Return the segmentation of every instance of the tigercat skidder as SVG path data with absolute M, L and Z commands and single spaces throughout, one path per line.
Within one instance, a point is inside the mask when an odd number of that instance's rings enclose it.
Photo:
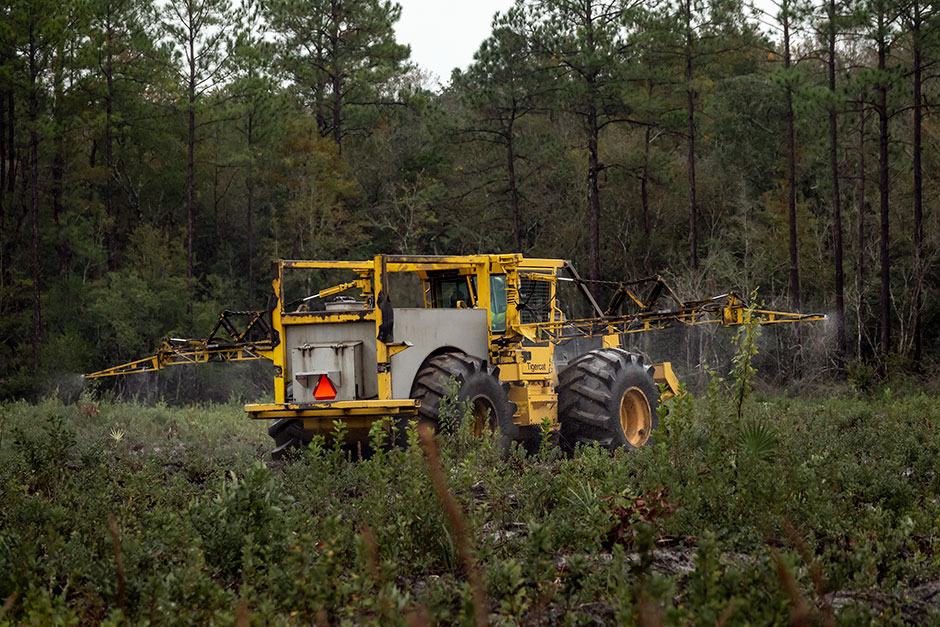
M 207 340 L 167 340 L 154 356 L 88 375 L 89 378 L 150 371 L 181 364 L 265 358 L 274 362 L 274 403 L 245 405 L 251 418 L 275 420 L 268 430 L 275 441 L 274 457 L 310 440 L 314 434 L 330 435 L 337 420 L 344 423 L 347 443 L 365 442 L 372 423 L 391 416 L 400 427 L 415 419 L 437 427 L 442 400 L 455 388 L 457 400 L 467 403 L 476 433 L 492 429 L 503 447 L 535 437 L 544 423 L 560 431 L 562 445 L 570 449 L 578 442 L 595 443 L 607 448 L 643 446 L 656 428 L 661 385 L 667 396 L 677 393 L 678 385 L 669 363 L 646 364 L 642 356 L 626 349 L 628 335 L 682 324 L 736 326 L 754 315 L 763 324 L 823 320 L 824 316 L 754 309 L 731 292 L 705 301 L 682 302 L 659 276 L 617 285 L 612 302 L 603 310 L 569 261 L 508 255 L 378 256 L 368 261 L 276 261 L 274 267 L 272 304 L 266 312 L 224 312 Z

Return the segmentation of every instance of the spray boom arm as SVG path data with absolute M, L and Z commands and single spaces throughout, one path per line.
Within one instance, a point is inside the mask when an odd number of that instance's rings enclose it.
M 761 325 L 822 321 L 828 318 L 823 314 L 807 314 L 763 309 L 747 303 L 733 291 L 700 301 L 682 301 L 659 275 L 635 281 L 619 284 L 612 300 L 602 315 L 592 318 L 539 323 L 526 325 L 532 338 L 555 339 L 573 335 L 590 336 L 597 335 L 638 333 L 664 329 L 676 326 L 718 325 L 726 327 L 738 326 L 752 320 Z M 630 286 L 653 284 L 645 298 L 637 293 Z M 618 313 L 629 300 L 637 310 L 632 313 Z M 659 309 L 654 308 L 664 294 L 670 302 L 665 308 Z M 586 283 L 591 283 L 580 278 L 570 279 L 558 279 Z
M 199 363 L 241 361 L 269 358 L 270 353 L 278 343 L 277 334 L 270 325 L 267 312 L 239 311 L 224 311 L 205 340 L 167 338 L 152 356 L 84 375 L 86 379 L 156 371 L 171 366 Z M 245 319 L 244 328 L 240 330 L 232 319 Z

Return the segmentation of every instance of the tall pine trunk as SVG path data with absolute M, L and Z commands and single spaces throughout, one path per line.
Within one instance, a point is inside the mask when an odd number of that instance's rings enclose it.
M 693 270 L 698 269 L 698 248 L 695 150 L 695 95 L 693 85 L 693 68 L 692 49 L 693 41 L 691 17 L 691 0 L 686 0 L 685 5 L 686 13 L 685 17 L 686 21 L 685 69 L 687 120 L 687 163 L 689 215 L 689 237 L 690 265 Z
M 589 224 L 589 266 L 590 278 L 594 281 L 601 280 L 599 241 L 599 232 L 601 211 L 598 182 L 600 169 L 599 154 L 599 136 L 600 128 L 597 107 L 597 70 L 593 70 L 586 77 L 591 100 L 588 109 L 587 123 L 589 158 L 588 184 Z M 585 17 L 587 48 L 591 53 L 595 51 L 593 3 L 589 0 L 584 5 L 586 12 Z M 592 291 L 597 295 L 599 291 L 599 286 L 596 282 L 592 287 Z
M 337 154 L 342 157 L 342 96 L 341 92 L 342 86 L 341 79 L 338 73 L 332 74 L 332 97 L 333 101 L 332 110 L 332 129 L 333 139 L 337 147 Z
M 6 252 L 6 208 L 5 199 L 7 187 L 6 183 L 7 169 L 6 159 L 7 155 L 6 145 L 7 125 L 12 123 L 12 119 L 8 121 L 5 109 L 0 108 L 0 288 L 6 286 L 6 266 L 5 262 Z M 0 88 L 0 105 L 5 101 L 6 93 Z M 3 310 L 2 302 L 4 290 L 0 289 L 0 316 Z
M 189 57 L 188 116 L 187 161 L 187 277 L 192 291 L 192 280 L 194 276 L 194 257 L 193 242 L 194 220 L 194 174 L 195 125 L 196 83 L 195 50 L 194 42 L 195 36 L 191 25 L 189 32 Z
M 784 66 L 787 73 L 787 82 L 785 92 L 787 163 L 788 208 L 790 277 L 789 284 L 791 305 L 794 311 L 800 311 L 801 303 L 796 202 L 796 157 L 793 100 L 793 91 L 789 81 L 789 71 L 791 67 L 790 16 L 787 7 L 783 17 L 784 39 Z M 799 375 L 802 371 L 802 347 L 801 334 L 799 325 L 794 325 L 793 336 L 795 346 L 793 364 L 795 372 Z
M 796 197 L 795 166 L 796 168 L 794 118 L 792 89 L 788 82 L 785 92 L 786 124 L 788 209 L 789 241 L 789 284 L 791 305 L 795 311 L 799 311 L 801 306 L 800 290 Z M 784 21 L 784 66 L 786 70 L 790 69 L 791 64 L 789 30 L 789 16 L 785 16 Z
M 598 282 L 601 278 L 599 248 L 600 202 L 598 185 L 599 171 L 599 160 L 598 149 L 599 133 L 597 115 L 593 102 L 588 114 L 589 150 L 588 190 L 589 212 L 589 270 L 591 280 Z M 597 294 L 597 287 L 595 283 L 592 290 Z
M 864 332 L 867 315 L 864 302 L 865 268 L 865 217 L 867 210 L 867 179 L 865 137 L 865 130 L 867 118 L 867 112 L 863 111 L 860 116 L 859 127 L 859 167 L 857 197 L 857 209 L 858 213 L 857 236 L 856 287 L 858 301 L 857 312 L 857 359 L 861 362 L 863 345 Z
M 886 368 L 886 360 L 891 350 L 891 316 L 890 283 L 889 234 L 889 167 L 888 154 L 889 140 L 887 100 L 887 86 L 885 79 L 887 46 L 884 31 L 884 17 L 879 15 L 880 33 L 878 43 L 878 58 L 879 80 L 877 109 L 879 121 L 879 183 L 880 205 L 880 263 L 881 267 L 880 306 L 880 339 L 882 359 L 882 368 Z
M 255 149 L 253 144 L 254 140 L 254 110 L 248 112 L 247 127 L 247 139 L 249 151 L 248 172 L 246 177 L 247 207 L 247 261 L 248 290 L 251 306 L 254 307 L 254 228 L 253 224 L 254 218 L 254 195 L 255 191 L 254 170 Z
M 912 27 L 913 49 L 913 98 L 914 102 L 913 113 L 913 212 L 914 226 L 913 241 L 914 245 L 913 322 L 914 362 L 919 365 L 922 358 L 922 296 L 924 276 L 923 261 L 923 211 L 922 144 L 922 64 L 921 14 L 918 0 L 913 0 L 912 8 L 914 16 Z
M 315 99 L 315 115 L 317 122 L 317 126 L 321 137 L 327 137 L 329 133 L 328 129 L 329 127 L 326 118 L 326 114 L 324 110 L 325 84 L 321 74 L 318 74 L 315 89 L 316 96 Z M 317 61 L 322 64 L 322 55 Z
M 29 96 L 28 100 L 29 114 L 29 184 L 32 219 L 32 268 L 33 290 L 33 350 L 34 366 L 38 369 L 41 355 L 40 348 L 42 337 L 41 302 L 41 269 L 40 232 L 38 147 L 39 139 L 37 127 L 39 118 L 38 109 L 38 48 L 35 40 L 36 34 L 31 25 L 29 36 L 28 68 L 29 76 Z
M 684 74 L 686 89 L 687 147 L 687 168 L 689 219 L 689 232 L 688 239 L 690 268 L 694 271 L 699 269 L 698 247 L 698 232 L 697 228 L 698 218 L 697 200 L 695 140 L 696 129 L 695 116 L 695 103 L 696 95 L 694 90 L 692 9 L 691 0 L 684 0 L 685 37 L 684 56 L 685 65 Z M 702 335 L 700 327 L 692 326 L 687 332 L 689 367 L 697 367 L 700 362 L 702 341 Z
M 61 216 L 64 209 L 63 205 L 65 157 L 64 129 L 61 118 L 63 107 L 64 89 L 63 85 L 65 64 L 63 59 L 64 51 L 64 42 L 60 41 L 56 51 L 53 85 L 55 120 L 56 129 L 54 143 L 54 152 L 51 173 L 51 182 L 53 221 L 56 230 L 55 245 L 58 257 L 58 273 L 63 276 L 67 273 L 69 261 L 69 250 L 61 225 Z
M 7 108 L 9 124 L 7 130 L 7 166 L 8 170 L 7 179 L 7 192 L 13 193 L 15 189 L 16 168 L 15 129 L 15 103 L 13 89 L 7 93 Z
M 118 218 L 114 201 L 113 180 L 114 176 L 113 139 L 113 120 L 112 122 L 114 100 L 113 65 L 113 53 L 111 45 L 114 36 L 111 11 L 112 6 L 109 2 L 106 17 L 106 29 L 107 37 L 105 67 L 106 82 L 105 139 L 105 155 L 106 167 L 105 190 L 105 207 L 108 220 L 107 235 L 107 262 L 109 271 L 115 271 L 117 267 L 117 224 Z
M 835 266 L 835 295 L 837 342 L 837 356 L 840 366 L 844 360 L 846 352 L 845 311 L 844 298 L 843 237 L 838 159 L 838 140 L 837 117 L 835 100 L 836 90 L 835 63 L 836 7 L 835 0 L 830 0 L 828 6 L 829 29 L 828 34 L 828 78 L 831 101 L 828 113 L 829 129 L 829 155 L 832 195 L 834 260 Z
M 511 201 L 511 205 L 513 229 L 514 252 L 523 253 L 522 240 L 522 231 L 520 201 L 520 197 L 515 169 L 515 162 L 514 125 L 515 115 L 514 112 L 510 115 L 505 135 L 506 139 L 506 148 L 508 181 Z
M 5 94 L 6 101 L 0 100 L 0 107 L 5 101 L 8 106 L 0 112 L 0 117 L 5 117 L 6 125 L 3 130 L 5 138 L 2 151 L 0 151 L 0 168 L 4 173 L 0 187 L 0 198 L 5 194 L 12 194 L 15 188 L 15 178 L 17 173 L 15 167 L 15 114 L 13 94 L 12 89 Z M 11 265 L 11 246 L 7 246 L 7 213 L 10 208 L 8 204 L 0 217 L 4 221 L 0 225 L 0 286 L 9 285 Z
M 649 178 L 649 167 L 651 136 L 651 126 L 647 126 L 645 130 L 644 143 L 644 160 L 641 175 L 641 201 L 643 228 L 645 245 L 644 256 L 644 269 L 647 274 L 652 273 L 651 262 L 651 230 L 649 212 L 649 194 L 648 190 Z
M 332 132 L 339 156 L 342 156 L 342 117 L 341 113 L 342 101 L 342 85 L 340 73 L 340 69 L 337 65 L 339 61 L 339 49 L 340 41 L 339 23 L 342 18 L 341 13 L 341 4 L 338 0 L 334 0 L 331 7 L 332 15 L 331 51 L 332 53 L 330 74 L 331 78 L 332 118 Z

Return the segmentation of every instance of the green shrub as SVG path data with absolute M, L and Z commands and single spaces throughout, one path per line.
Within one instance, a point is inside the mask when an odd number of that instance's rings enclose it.
M 806 601 L 816 603 L 815 583 L 786 526 L 802 538 L 831 590 L 875 591 L 898 599 L 883 616 L 856 605 L 838 614 L 840 620 L 892 621 L 907 616 L 902 590 L 940 577 L 940 506 L 937 502 L 940 408 L 936 398 L 925 394 L 821 399 L 768 398 L 745 403 L 738 421 L 736 397 L 720 383 L 701 401 L 687 394 L 665 401 L 656 445 L 631 452 L 582 447 L 573 458 L 563 457 L 548 441 L 536 455 L 502 455 L 492 438 L 476 439 L 465 430 L 440 438 L 446 479 L 465 515 L 469 539 L 481 567 L 493 623 L 572 621 L 635 622 L 652 611 L 667 624 L 786 624 L 793 601 L 781 586 L 768 546 L 779 553 Z M 374 455 L 360 462 L 318 440 L 292 463 L 267 466 L 261 461 L 269 447 L 262 425 L 245 420 L 239 406 L 148 407 L 81 400 L 72 405 L 53 400 L 0 405 L 0 597 L 17 596 L 4 620 L 28 623 L 127 622 L 232 623 L 241 603 L 255 622 L 310 623 L 324 610 L 331 622 L 402 622 L 408 612 L 424 609 L 435 622 L 460 623 L 472 620 L 473 602 L 446 517 L 430 483 L 422 450 L 390 448 L 390 424 L 378 424 L 371 433 Z M 694 572 L 661 573 L 658 559 L 694 553 Z M 113 515 L 119 533 L 116 555 L 108 521 Z M 674 512 L 653 508 L 658 493 Z M 123 585 L 117 573 L 118 554 L 123 567 Z

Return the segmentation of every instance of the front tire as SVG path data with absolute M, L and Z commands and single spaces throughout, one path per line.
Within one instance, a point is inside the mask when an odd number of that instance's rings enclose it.
M 429 358 L 416 375 L 410 397 L 420 401 L 418 412 L 419 424 L 430 426 L 436 432 L 452 432 L 460 425 L 441 421 L 440 411 L 443 399 L 451 392 L 449 380 L 454 379 L 457 385 L 456 401 L 468 403 L 475 435 L 481 435 L 488 430 L 497 430 L 499 447 L 507 452 L 518 435 L 518 427 L 513 421 L 515 406 L 508 398 L 508 384 L 499 381 L 498 370 L 490 367 L 485 360 L 462 353 L 446 353 Z M 399 444 L 405 444 L 407 440 L 406 432 L 407 420 L 398 424 Z M 462 412 L 462 406 L 458 405 L 458 412 Z
M 636 448 L 652 443 L 651 435 L 658 425 L 659 390 L 652 376 L 653 367 L 644 364 L 642 356 L 617 348 L 606 348 L 590 351 L 572 361 L 560 376 L 558 394 L 562 444 L 568 452 L 573 451 L 578 442 L 588 445 L 595 443 L 609 450 L 621 447 Z

